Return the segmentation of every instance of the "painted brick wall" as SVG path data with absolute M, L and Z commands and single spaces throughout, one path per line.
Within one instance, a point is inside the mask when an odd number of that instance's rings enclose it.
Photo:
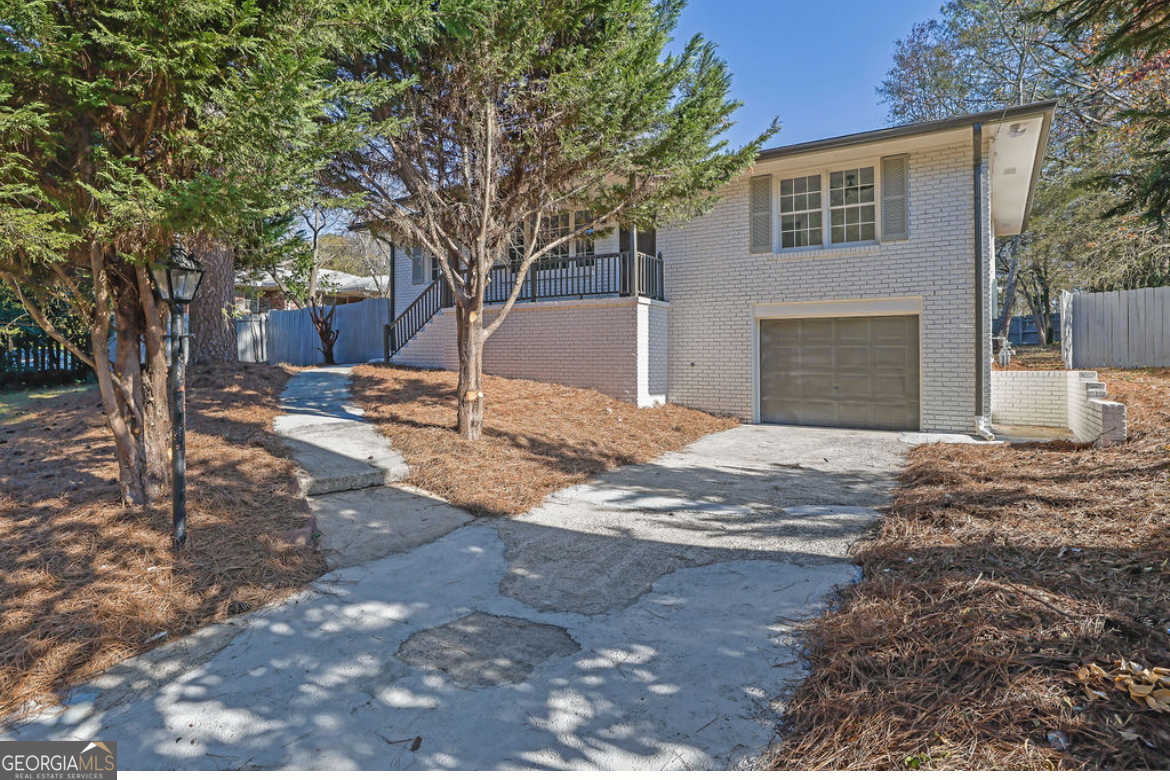
M 1124 404 L 1106 400 L 1106 388 L 1094 371 L 1000 371 L 992 372 L 992 417 L 995 424 L 1061 427 L 1069 429 L 1075 441 L 1092 442 L 1101 446 L 1125 441 L 1127 431 L 1126 408 Z
M 1078 441 L 1091 441 L 1100 446 L 1125 442 L 1127 434 L 1126 408 L 1124 404 L 1106 400 L 1106 385 L 1098 380 L 1097 371 L 1067 371 L 1068 427 Z
M 750 420 L 754 414 L 752 345 L 754 324 L 752 304 L 917 296 L 922 297 L 922 430 L 973 432 L 975 407 L 973 256 L 971 148 L 969 142 L 919 151 L 910 155 L 910 239 L 863 247 L 805 250 L 781 254 L 749 254 L 747 176 L 730 183 L 711 212 L 686 224 L 659 230 L 657 243 L 666 261 L 666 292 L 671 303 L 668 360 L 669 401 Z M 990 242 L 984 256 L 985 303 L 983 315 L 989 321 L 992 272 Z M 990 365 L 984 367 L 985 414 L 991 407 Z M 985 205 L 985 230 L 990 234 L 989 193 Z M 984 344 L 990 362 L 990 328 L 986 328 Z M 761 166 L 757 173 L 773 172 Z
M 1066 371 L 994 371 L 991 375 L 991 411 L 993 423 L 1003 425 L 1023 425 L 1057 427 L 1062 428 L 1068 427 L 1068 405 L 1067 400 L 1069 384 Z
M 646 390 L 651 371 L 639 385 L 638 343 L 648 343 L 646 329 L 639 329 L 639 320 L 657 322 L 659 331 L 664 331 L 666 306 L 641 299 L 609 298 L 583 301 L 526 303 L 515 307 L 499 330 L 488 339 L 484 353 L 485 373 L 596 389 L 625 401 L 647 405 L 654 402 Z M 441 311 L 392 361 L 399 364 L 455 370 L 458 366 L 454 309 Z M 500 307 L 488 307 L 484 321 L 492 323 Z M 656 337 L 659 342 L 665 341 L 664 333 Z

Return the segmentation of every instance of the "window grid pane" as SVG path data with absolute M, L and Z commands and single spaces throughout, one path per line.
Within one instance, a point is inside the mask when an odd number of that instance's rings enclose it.
M 831 172 L 829 200 L 830 208 L 831 243 L 851 243 L 876 240 L 876 220 L 874 175 L 873 167 L 862 168 Z
M 543 221 L 539 235 L 539 243 L 543 246 L 570 233 L 569 212 L 563 212 L 551 216 Z M 565 242 L 549 251 L 545 256 L 551 258 L 568 257 L 570 253 L 569 242 Z
M 821 175 L 813 175 L 782 180 L 780 205 L 781 223 L 781 248 L 795 248 L 821 245 L 823 241 L 822 224 Z

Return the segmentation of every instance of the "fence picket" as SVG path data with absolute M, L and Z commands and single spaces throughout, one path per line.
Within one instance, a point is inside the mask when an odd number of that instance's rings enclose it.
M 1062 307 L 1071 321 L 1062 332 L 1073 341 L 1063 349 L 1066 366 L 1071 369 L 1106 367 L 1128 368 L 1158 366 L 1170 366 L 1170 287 L 1096 293 L 1070 293 Z

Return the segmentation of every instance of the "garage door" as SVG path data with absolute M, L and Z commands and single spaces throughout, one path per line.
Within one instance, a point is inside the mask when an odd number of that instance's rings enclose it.
M 908 430 L 919 428 L 919 331 L 917 315 L 802 319 L 760 320 L 760 410 L 762 422 L 792 424 Z

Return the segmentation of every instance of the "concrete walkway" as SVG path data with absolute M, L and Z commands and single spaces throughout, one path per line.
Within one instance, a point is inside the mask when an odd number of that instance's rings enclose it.
M 433 498 L 386 485 L 310 497 L 332 559 L 343 565 L 291 600 L 240 617 L 131 660 L 72 693 L 69 705 L 2 735 L 7 739 L 117 739 L 123 769 L 507 769 L 512 768 L 713 769 L 749 766 L 772 741 L 783 696 L 803 675 L 792 632 L 797 622 L 819 609 L 830 590 L 856 576 L 846 550 L 882 504 L 907 447 L 896 434 L 746 425 L 711 436 L 651 464 L 626 467 L 551 496 L 544 505 L 521 516 L 477 520 Z M 302 372 L 327 401 L 313 412 L 306 399 L 295 412 L 366 425 L 346 408 L 344 371 Z M 340 447 L 329 438 L 307 441 L 312 446 L 337 454 Z

